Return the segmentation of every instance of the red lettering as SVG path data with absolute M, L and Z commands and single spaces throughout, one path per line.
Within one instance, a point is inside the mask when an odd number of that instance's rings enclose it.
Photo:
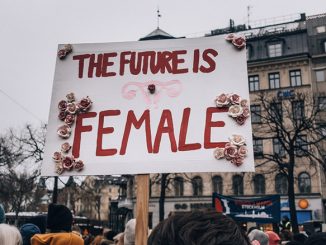
M 153 152 L 154 153 L 158 153 L 159 151 L 161 140 L 162 135 L 163 133 L 167 133 L 169 136 L 170 141 L 171 145 L 171 150 L 172 152 L 176 152 L 177 150 L 176 139 L 175 139 L 173 123 L 171 111 L 169 110 L 163 110 L 160 121 L 158 127 L 154 143 Z M 165 121 L 167 124 L 166 128 L 165 125 Z
M 102 145 L 103 135 L 105 134 L 109 134 L 114 132 L 114 128 L 112 127 L 108 127 L 104 128 L 104 118 L 107 116 L 115 116 L 120 115 L 120 110 L 108 110 L 100 112 L 99 117 L 99 123 L 98 130 L 97 141 L 96 156 L 111 156 L 116 154 L 117 153 L 117 149 L 103 149 Z
M 178 50 L 180 51 L 175 51 L 173 52 L 172 69 L 173 74 L 176 74 L 187 73 L 189 69 L 185 68 L 182 69 L 178 67 L 179 65 L 185 62 L 185 60 L 181 58 L 178 58 L 179 55 L 185 54 L 188 52 L 185 50 Z
M 105 53 L 103 57 L 103 61 L 102 68 L 101 72 L 103 77 L 115 76 L 117 74 L 114 72 L 108 72 L 107 69 L 108 66 L 111 66 L 115 63 L 111 61 L 109 61 L 110 56 L 111 57 L 116 57 L 117 55 L 117 53 Z
M 153 152 L 152 145 L 151 133 L 150 122 L 150 111 L 146 110 L 143 114 L 139 120 L 137 120 L 135 115 L 133 111 L 129 111 L 127 117 L 125 128 L 121 145 L 120 151 L 120 155 L 124 155 L 125 154 L 132 125 L 137 129 L 139 129 L 145 121 L 145 124 L 147 148 L 148 153 L 152 153 Z
M 189 120 L 191 109 L 189 108 L 185 108 L 183 112 L 183 115 L 180 130 L 179 141 L 179 145 L 178 150 L 181 151 L 187 151 L 196 150 L 201 148 L 201 144 L 199 143 L 190 143 L 186 144 L 186 137 L 188 128 Z
M 206 119 L 204 135 L 204 148 L 207 149 L 219 147 L 224 147 L 226 143 L 227 142 L 211 142 L 211 128 L 214 127 L 223 127 L 225 126 L 225 122 L 223 121 L 217 121 L 213 122 L 212 119 L 213 112 L 214 113 L 219 113 L 228 112 L 228 108 L 209 107 L 206 111 Z
M 95 73 L 96 77 L 100 77 L 102 72 L 101 67 L 102 67 L 103 55 L 104 54 L 99 54 L 97 57 L 97 61 L 95 61 L 95 54 L 92 54 L 90 57 L 89 65 L 88 70 L 88 77 L 91 78 L 93 77 L 94 70 L 95 68 Z
M 95 112 L 88 112 L 86 113 L 80 114 L 77 116 L 74 137 L 72 152 L 72 155 L 76 158 L 78 158 L 80 154 L 80 150 L 81 134 L 83 132 L 88 132 L 92 131 L 92 126 L 90 125 L 85 126 L 82 124 L 84 118 L 89 118 L 96 117 L 97 113 Z
M 213 58 L 209 56 L 212 55 L 214 57 L 215 57 L 219 54 L 218 53 L 216 50 L 212 49 L 206 49 L 203 53 L 203 57 L 202 57 L 204 61 L 206 61 L 209 66 L 208 67 L 200 66 L 200 71 L 204 73 L 208 73 L 214 71 L 216 66 L 216 64 Z
M 198 73 L 199 59 L 199 49 L 195 49 L 194 52 L 193 67 L 193 71 L 194 73 Z
M 79 78 L 83 78 L 84 64 L 84 60 L 89 58 L 92 55 L 88 54 L 84 54 L 82 55 L 77 55 L 73 56 L 73 60 L 77 60 L 79 61 L 78 68 L 78 76 Z

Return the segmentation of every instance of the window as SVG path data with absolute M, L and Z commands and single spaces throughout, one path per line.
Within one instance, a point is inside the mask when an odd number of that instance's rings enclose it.
M 286 194 L 288 191 L 288 185 L 287 176 L 285 174 L 281 173 L 280 173 L 276 175 L 275 180 L 275 189 L 276 193 L 281 194 Z
M 219 193 L 217 194 L 222 194 L 223 192 L 223 180 L 221 176 L 215 176 L 212 178 L 213 192 Z
M 304 101 L 300 100 L 302 101 L 293 101 L 292 104 L 293 118 L 294 120 L 298 120 L 303 119 L 304 115 Z
M 302 193 L 311 193 L 311 179 L 309 174 L 305 172 L 301 173 L 300 173 L 298 177 L 298 182 L 299 192 Z
M 291 86 L 301 86 L 302 84 L 301 74 L 301 70 L 294 70 L 289 72 L 291 84 Z
M 326 26 L 319 26 L 317 27 L 316 28 L 316 32 L 318 33 L 322 33 L 326 32 Z
M 285 157 L 285 150 L 283 146 L 281 144 L 280 140 L 277 138 L 273 138 L 273 150 L 274 154 L 278 155 L 280 157 Z
M 318 70 L 315 72 L 316 76 L 316 81 L 319 82 L 324 82 L 325 80 L 325 70 Z
M 263 155 L 263 141 L 260 139 L 255 139 L 253 140 L 253 144 L 254 156 L 257 158 L 261 158 Z
M 323 41 L 322 46 L 322 50 L 325 54 L 326 52 L 326 41 Z
M 270 73 L 269 76 L 269 85 L 270 89 L 280 88 L 280 74 L 278 73 Z
M 275 44 L 269 44 L 268 47 L 268 53 L 269 57 L 277 57 L 282 56 L 282 45 L 281 43 L 277 43 Z
M 201 177 L 199 176 L 197 176 L 192 179 L 193 192 L 193 196 L 201 196 L 203 191 L 203 182 Z
M 259 76 L 257 75 L 252 75 L 254 76 L 249 76 L 249 90 L 252 91 L 258 91 L 259 89 Z
M 295 152 L 297 156 L 301 156 L 305 155 L 308 150 L 307 140 L 307 136 L 298 136 L 300 137 L 296 138 L 295 145 Z
M 326 110 L 326 97 L 319 97 L 318 100 L 318 108 L 321 110 Z
M 254 188 L 255 194 L 265 194 L 265 179 L 263 175 L 259 174 L 258 174 L 254 176 L 253 180 L 254 184 Z
M 234 175 L 232 179 L 233 193 L 235 195 L 243 195 L 243 177 L 239 175 Z
M 246 48 L 246 56 L 247 60 L 251 60 L 250 59 L 252 52 L 252 47 L 247 45 Z
M 261 121 L 261 106 L 259 105 L 252 105 L 250 106 L 251 114 L 251 122 L 254 123 L 260 123 Z
M 176 177 L 174 180 L 174 186 L 175 192 L 175 196 L 183 196 L 184 192 L 184 179 L 181 177 Z
M 271 103 L 270 106 L 270 110 L 271 116 L 275 122 L 280 122 L 282 121 L 283 113 L 282 106 L 281 102 L 274 102 L 276 103 Z

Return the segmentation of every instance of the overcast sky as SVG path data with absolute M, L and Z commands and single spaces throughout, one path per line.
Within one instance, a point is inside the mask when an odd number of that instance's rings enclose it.
M 49 109 L 57 49 L 57 43 L 90 43 L 135 41 L 153 31 L 157 26 L 157 7 L 159 6 L 161 15 L 160 22 L 160 28 L 174 36 L 181 36 L 192 37 L 201 36 L 213 29 L 227 27 L 230 18 L 234 20 L 236 24 L 247 24 L 247 6 L 250 6 L 250 21 L 259 20 L 301 13 L 309 15 L 326 13 L 326 0 L 285 0 L 239 0 L 235 1 L 209 0 L 156 0 L 152 1 L 138 0 L 34 0 L 0 0 L 0 101 L 1 107 L 0 126 L 0 133 L 11 127 L 18 128 L 22 127 L 27 123 L 37 124 L 48 120 Z

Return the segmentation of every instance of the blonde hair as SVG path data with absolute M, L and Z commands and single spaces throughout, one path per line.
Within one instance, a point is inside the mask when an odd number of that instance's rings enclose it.
M 22 237 L 18 229 L 14 226 L 13 226 L 6 224 L 0 224 L 0 244 L 11 245 L 21 245 L 23 244 L 22 239 Z

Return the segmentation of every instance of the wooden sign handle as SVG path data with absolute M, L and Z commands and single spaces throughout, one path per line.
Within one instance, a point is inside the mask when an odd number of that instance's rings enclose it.
M 135 245 L 145 245 L 147 244 L 148 232 L 148 213 L 149 207 L 148 209 L 149 199 L 149 174 L 142 174 L 136 176 L 137 188 L 136 195 L 137 193 L 136 200 L 136 216 Z

